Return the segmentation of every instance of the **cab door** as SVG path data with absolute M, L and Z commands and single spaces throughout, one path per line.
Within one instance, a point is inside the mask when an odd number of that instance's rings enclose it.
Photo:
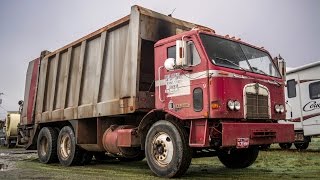
M 196 38 L 186 38 L 187 42 L 187 48 L 188 66 L 177 67 L 173 70 L 166 70 L 161 64 L 161 62 L 157 68 L 158 72 L 155 77 L 159 77 L 156 89 L 159 92 L 156 106 L 161 108 L 182 119 L 188 119 L 205 118 L 209 115 L 208 88 L 208 65 L 205 60 L 204 55 Z M 173 58 L 176 60 L 177 51 L 176 46 L 176 41 L 174 41 L 165 45 L 161 48 L 162 54 L 161 61 L 163 66 L 166 59 Z

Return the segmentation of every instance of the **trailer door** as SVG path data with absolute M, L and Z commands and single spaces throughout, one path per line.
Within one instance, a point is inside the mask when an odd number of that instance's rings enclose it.
M 300 80 L 300 82 L 301 92 L 305 92 L 301 94 L 302 114 L 304 134 L 306 136 L 315 135 L 319 135 L 320 133 L 320 81 L 318 80 L 314 80 L 311 79 L 307 80 Z
M 286 87 L 286 91 L 285 91 L 287 103 L 286 104 L 286 108 L 287 112 L 286 115 L 286 119 L 291 119 L 294 123 L 294 129 L 297 130 L 302 130 L 302 117 L 301 104 L 301 100 L 299 84 L 299 79 L 298 74 L 290 74 L 287 76 Z

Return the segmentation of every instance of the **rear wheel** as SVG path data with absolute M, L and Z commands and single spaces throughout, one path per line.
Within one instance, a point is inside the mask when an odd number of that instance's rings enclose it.
M 294 147 L 295 145 L 296 149 L 301 150 L 306 150 L 308 148 L 309 144 L 311 141 L 311 137 L 309 136 L 304 136 L 304 141 L 302 142 L 294 143 Z
M 182 125 L 181 125 L 176 122 L 171 122 L 163 120 L 160 120 L 153 125 L 149 130 L 146 139 L 145 147 L 145 151 L 147 162 L 151 170 L 157 175 L 163 177 L 178 177 L 184 174 L 187 170 L 191 162 L 192 157 L 191 150 L 188 144 L 188 137 L 186 132 Z
M 39 161 L 43 163 L 52 163 L 57 161 L 57 138 L 58 134 L 57 133 L 53 128 L 49 127 L 45 127 L 40 130 L 37 141 L 37 150 L 39 158 Z
M 233 169 L 237 169 L 244 168 L 248 167 L 254 163 L 257 158 L 259 153 L 259 149 L 256 147 L 251 147 L 247 149 L 233 149 L 229 151 L 227 150 L 223 150 L 219 152 L 218 157 L 222 164 L 223 164 L 227 167 Z
M 84 151 L 79 148 L 76 144 L 76 140 L 73 129 L 69 126 L 64 126 L 60 131 L 58 138 L 58 145 L 57 150 L 58 158 L 61 164 L 65 166 L 78 165 L 80 165 L 82 163 L 83 157 L 83 153 Z
M 305 142 L 301 143 L 294 143 L 294 146 L 297 148 L 295 149 L 302 150 L 306 150 L 308 148 L 309 144 L 309 142 Z
M 292 143 L 279 143 L 280 148 L 283 149 L 290 149 L 292 145 Z

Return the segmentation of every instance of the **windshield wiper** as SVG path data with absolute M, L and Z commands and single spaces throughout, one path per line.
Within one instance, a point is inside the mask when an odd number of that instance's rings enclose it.
M 268 74 L 261 70 L 255 67 L 252 67 L 252 68 L 254 71 L 259 73 L 260 72 L 264 74 L 264 75 L 268 75 L 269 76 Z M 281 84 L 275 80 L 273 79 L 271 80 L 279 86 L 281 86 Z
M 239 65 L 235 63 L 228 59 L 222 58 L 217 56 L 214 58 L 221 60 L 226 61 L 238 67 L 242 70 L 246 71 L 247 73 L 248 70 L 243 68 Z
M 253 72 L 258 72 L 259 74 L 259 72 L 265 75 L 269 75 L 268 74 L 261 70 L 255 67 L 253 67 L 251 68 L 255 71 Z

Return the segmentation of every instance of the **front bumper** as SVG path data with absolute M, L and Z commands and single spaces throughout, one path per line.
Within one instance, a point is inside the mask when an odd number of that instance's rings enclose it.
M 294 142 L 295 138 L 294 128 L 293 124 L 289 124 L 267 123 L 222 123 L 222 147 L 233 147 L 237 146 L 237 141 L 242 138 L 249 139 L 249 145 L 259 145 L 277 143 L 285 143 Z

